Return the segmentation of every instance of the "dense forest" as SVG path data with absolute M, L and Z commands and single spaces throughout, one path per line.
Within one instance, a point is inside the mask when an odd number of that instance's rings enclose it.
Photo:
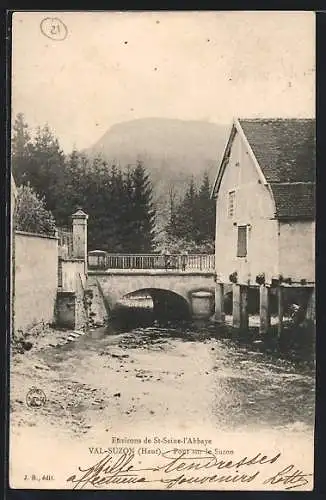
M 215 222 L 215 208 L 210 196 L 211 186 L 206 172 L 199 187 L 191 177 L 183 196 L 177 196 L 172 187 L 167 195 L 169 199 L 169 219 L 163 229 L 158 230 L 156 224 L 156 212 L 153 200 L 153 186 L 146 166 L 140 161 L 127 165 L 110 164 L 100 156 L 92 157 L 76 150 L 67 155 L 63 153 L 59 142 L 48 125 L 38 128 L 33 138 L 23 114 L 19 113 L 14 121 L 12 139 L 12 171 L 19 189 L 20 200 L 18 204 L 19 214 L 16 218 L 16 228 L 45 232 L 53 230 L 53 219 L 58 227 L 70 227 L 70 216 L 79 206 L 89 214 L 89 249 L 103 249 L 111 252 L 142 253 L 167 250 L 171 252 L 187 251 L 192 252 L 213 251 L 213 245 Z M 38 214 L 32 215 L 33 209 Z

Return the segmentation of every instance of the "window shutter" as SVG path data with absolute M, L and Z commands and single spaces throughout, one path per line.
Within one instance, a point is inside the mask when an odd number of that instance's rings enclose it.
M 230 191 L 228 197 L 228 217 L 230 218 L 234 217 L 235 207 L 235 191 Z
M 247 226 L 238 226 L 238 230 L 237 249 L 237 257 L 246 257 L 247 255 Z

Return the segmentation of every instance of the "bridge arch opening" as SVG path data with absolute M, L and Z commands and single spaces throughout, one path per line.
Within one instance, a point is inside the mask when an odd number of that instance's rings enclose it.
M 190 305 L 184 297 L 177 293 L 170 290 L 155 288 L 147 288 L 131 292 L 123 296 L 116 304 L 113 316 L 115 320 L 128 326 L 144 325 L 148 326 L 156 322 L 160 325 L 181 321 L 187 321 L 191 319 L 191 312 Z

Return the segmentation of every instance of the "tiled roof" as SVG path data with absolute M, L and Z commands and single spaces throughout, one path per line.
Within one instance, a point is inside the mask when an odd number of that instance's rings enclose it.
M 276 206 L 276 217 L 279 219 L 315 219 L 315 185 L 312 183 L 273 183 L 271 184 Z
M 311 119 L 240 119 L 239 122 L 244 133 L 267 181 L 271 187 L 275 198 L 277 218 L 314 218 L 315 210 L 315 120 Z

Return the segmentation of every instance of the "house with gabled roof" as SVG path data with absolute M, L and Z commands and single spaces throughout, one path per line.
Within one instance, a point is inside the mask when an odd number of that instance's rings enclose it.
M 280 278 L 291 283 L 314 283 L 315 273 L 315 119 L 258 119 L 235 119 L 232 124 L 222 159 L 219 165 L 212 192 L 212 196 L 216 199 L 216 273 L 221 282 L 227 283 L 235 277 L 239 284 L 255 284 L 263 277 L 266 284 Z

